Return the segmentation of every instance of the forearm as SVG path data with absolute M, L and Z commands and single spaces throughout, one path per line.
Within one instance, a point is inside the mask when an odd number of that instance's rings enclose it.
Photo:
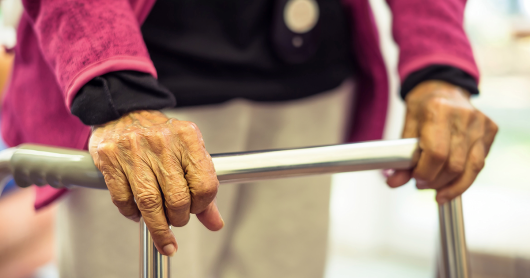
M 153 66 L 143 41 L 139 26 L 139 20 L 128 0 L 107 1 L 103 0 L 78 1 L 56 0 L 23 0 L 25 11 L 24 16 L 28 18 L 36 35 L 41 52 L 55 76 L 59 86 L 66 100 L 65 102 L 68 107 L 80 88 L 95 77 L 112 71 L 125 70 L 132 70 L 149 73 L 156 77 L 156 71 Z
M 392 28 L 393 36 L 399 48 L 399 58 L 398 71 L 402 82 L 412 73 L 432 65 L 443 65 L 455 67 L 467 73 L 478 83 L 479 79 L 479 72 L 474 59 L 470 43 L 464 30 L 463 21 L 466 0 L 387 0 L 393 15 Z

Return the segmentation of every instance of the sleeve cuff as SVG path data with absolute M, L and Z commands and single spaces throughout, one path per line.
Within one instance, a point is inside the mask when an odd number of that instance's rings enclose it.
M 76 116 L 86 125 L 98 125 L 118 119 L 123 115 L 129 112 L 139 110 L 159 110 L 164 108 L 175 107 L 176 103 L 174 95 L 168 90 L 159 84 L 157 80 L 150 74 L 133 71 L 117 71 L 98 76 L 91 80 L 82 87 L 77 94 L 74 99 L 71 106 L 71 113 Z
M 452 66 L 442 65 L 432 65 L 409 74 L 402 84 L 400 94 L 403 99 L 405 99 L 408 93 L 414 89 L 419 83 L 429 80 L 439 80 L 447 82 L 460 87 L 468 91 L 470 94 L 475 95 L 479 94 L 478 85 L 475 79 L 471 75 L 460 69 Z

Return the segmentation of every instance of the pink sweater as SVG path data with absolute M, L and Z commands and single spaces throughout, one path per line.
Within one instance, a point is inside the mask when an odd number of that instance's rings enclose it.
M 112 71 L 131 70 L 149 73 L 156 77 L 156 71 L 150 59 L 139 28 L 156 0 L 22 0 L 25 8 L 17 33 L 18 41 L 13 71 L 2 107 L 2 136 L 9 147 L 25 143 L 33 143 L 82 149 L 86 149 L 90 129 L 69 113 L 70 105 L 75 95 L 84 84 L 95 77 Z M 479 76 L 470 45 L 463 28 L 463 16 L 466 0 L 387 0 L 393 14 L 393 35 L 400 49 L 399 74 L 402 80 L 411 73 L 432 64 L 450 65 L 464 70 L 478 80 Z M 347 142 L 381 139 L 384 127 L 388 102 L 388 79 L 380 48 L 377 30 L 368 0 L 342 0 L 345 9 L 349 12 L 352 22 L 353 53 L 361 70 L 358 74 L 357 102 Z M 36 209 L 52 202 L 66 191 L 47 187 L 37 188 Z

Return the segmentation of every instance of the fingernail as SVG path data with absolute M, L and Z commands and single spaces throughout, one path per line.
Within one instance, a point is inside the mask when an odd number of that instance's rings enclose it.
M 428 187 L 427 182 L 424 180 L 416 179 L 416 187 L 419 189 L 427 189 Z
M 165 253 L 169 255 L 167 256 L 173 256 L 176 250 L 175 246 L 173 244 L 169 244 L 163 247 L 164 254 Z
M 383 174 L 385 178 L 389 178 L 391 176 L 395 173 L 395 170 L 393 169 L 385 169 L 384 171 L 383 169 Z

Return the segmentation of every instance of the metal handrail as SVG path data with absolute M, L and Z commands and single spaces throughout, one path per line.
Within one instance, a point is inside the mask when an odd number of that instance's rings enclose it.
M 376 141 L 360 143 L 294 149 L 212 155 L 213 161 L 219 181 L 225 183 L 257 181 L 267 179 L 379 169 L 407 169 L 412 167 L 419 153 L 417 139 L 402 139 L 387 141 Z M 40 185 L 48 184 L 57 188 L 77 186 L 92 188 L 107 189 L 102 176 L 95 166 L 89 154 L 83 151 L 31 145 L 23 145 L 16 148 L 12 148 L 0 152 L 0 180 L 5 180 L 7 175 L 13 175 L 18 186 L 25 187 L 35 184 Z M 439 207 L 440 230 L 442 250 L 442 273 L 444 278 L 469 278 L 469 272 L 461 201 L 459 197 Z M 160 255 L 154 246 L 145 224 L 142 220 L 141 225 L 141 278 L 169 278 L 169 261 L 167 257 Z

